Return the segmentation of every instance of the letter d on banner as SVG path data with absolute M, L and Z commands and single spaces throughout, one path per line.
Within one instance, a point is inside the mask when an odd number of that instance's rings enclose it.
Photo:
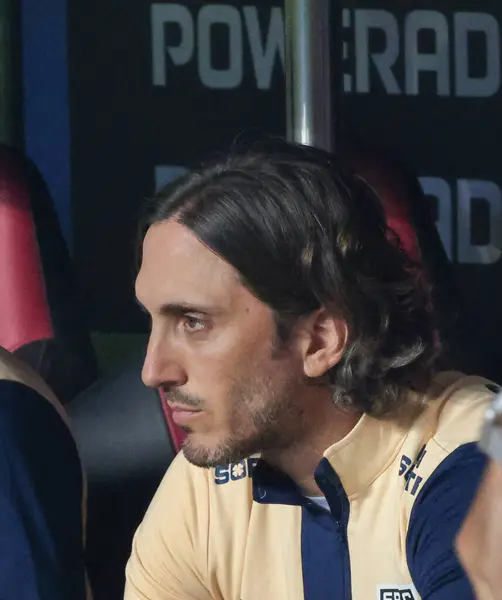
M 491 264 L 500 259 L 502 246 L 502 192 L 496 183 L 489 181 L 459 179 L 457 187 L 458 204 L 457 208 L 458 238 L 458 262 L 469 264 Z M 489 214 L 489 231 L 487 243 L 482 245 L 472 245 L 471 240 L 472 203 L 474 199 L 488 202 Z
M 501 76 L 501 54 L 500 29 L 497 21 L 491 14 L 460 12 L 455 14 L 455 48 L 456 94 L 461 97 L 487 97 L 495 95 L 500 88 Z M 469 34 L 474 32 L 483 34 L 486 46 L 486 73 L 482 76 L 473 77 L 469 73 Z
M 436 199 L 436 226 L 446 253 L 451 261 L 453 256 L 452 221 L 452 195 L 450 187 L 447 181 L 441 178 L 435 177 L 420 177 L 419 181 L 425 196 Z

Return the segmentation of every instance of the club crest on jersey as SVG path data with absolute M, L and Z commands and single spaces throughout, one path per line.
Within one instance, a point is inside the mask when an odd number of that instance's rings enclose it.
M 377 591 L 376 600 L 419 600 L 418 594 L 414 586 L 410 584 L 406 585 L 386 584 L 377 586 Z

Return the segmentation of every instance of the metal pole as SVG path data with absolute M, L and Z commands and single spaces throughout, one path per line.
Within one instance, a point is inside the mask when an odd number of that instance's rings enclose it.
M 285 0 L 286 87 L 287 103 L 287 134 L 289 140 L 331 151 L 334 149 L 333 91 L 333 74 L 331 38 L 332 34 L 332 15 L 334 0 Z

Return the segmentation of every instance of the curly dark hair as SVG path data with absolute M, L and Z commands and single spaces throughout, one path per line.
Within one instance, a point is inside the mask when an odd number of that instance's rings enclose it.
M 161 190 L 151 204 L 145 227 L 173 218 L 191 230 L 202 242 L 235 268 L 250 291 L 275 312 L 279 340 L 286 342 L 298 319 L 323 306 L 348 324 L 349 338 L 343 357 L 318 384 L 331 385 L 335 404 L 344 408 L 360 410 L 375 417 L 396 416 L 403 408 L 403 388 L 421 391 L 430 383 L 438 350 L 438 342 L 429 291 L 419 268 L 404 252 L 396 236 L 387 226 L 381 203 L 369 185 L 339 160 L 323 151 L 275 139 L 243 148 L 236 148 L 228 155 L 187 173 Z

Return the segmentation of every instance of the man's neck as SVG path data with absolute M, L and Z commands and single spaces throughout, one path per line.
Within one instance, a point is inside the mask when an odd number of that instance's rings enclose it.
M 361 417 L 360 413 L 343 411 L 335 406 L 329 394 L 324 390 L 319 390 L 319 397 L 315 399 L 316 412 L 311 413 L 305 435 L 297 444 L 286 449 L 274 452 L 268 452 L 263 455 L 264 459 L 289 476 L 298 486 L 306 496 L 318 496 L 322 494 L 314 478 L 314 472 L 327 448 L 344 438 L 355 426 Z

